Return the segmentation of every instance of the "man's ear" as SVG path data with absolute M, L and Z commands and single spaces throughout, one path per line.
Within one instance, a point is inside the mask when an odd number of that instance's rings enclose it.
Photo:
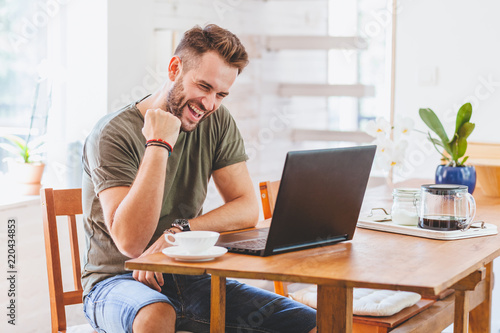
M 175 81 L 175 80 L 182 70 L 182 63 L 181 59 L 177 56 L 174 56 L 170 61 L 168 69 L 168 74 L 169 78 L 171 81 Z

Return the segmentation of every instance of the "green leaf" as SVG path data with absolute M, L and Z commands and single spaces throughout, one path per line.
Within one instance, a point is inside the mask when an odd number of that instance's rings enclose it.
M 467 139 L 475 128 L 475 123 L 465 122 L 461 127 L 459 130 L 458 135 L 461 138 Z
M 472 107 L 470 103 L 465 103 L 465 104 L 461 106 L 457 114 L 456 123 L 455 133 L 458 133 L 461 127 L 470 120 L 472 113 Z
M 30 161 L 29 160 L 29 150 L 25 140 L 17 136 L 13 135 L 3 135 L 2 137 L 6 139 L 10 142 L 10 145 L 6 144 L 2 144 L 1 147 L 4 149 L 14 153 L 22 158 L 26 162 Z M 6 147 L 10 147 L 11 149 L 10 149 Z M 12 150 L 13 147 L 14 150 Z
M 424 122 L 430 129 L 436 133 L 441 140 L 444 148 L 447 152 L 451 154 L 449 144 L 449 140 L 442 124 L 434 112 L 429 108 L 419 108 L 419 114 L 421 118 Z
M 47 148 L 46 141 L 46 137 L 44 136 L 37 137 L 36 139 L 32 140 L 27 144 L 25 140 L 20 137 L 13 135 L 3 135 L 2 137 L 9 141 L 9 143 L 4 143 L 0 144 L 0 148 L 2 148 L 22 158 L 25 163 L 30 163 L 33 156 L 41 153 L 46 152 Z
M 12 153 L 16 155 L 21 155 L 23 151 L 16 146 L 9 144 L 4 143 L 0 143 L 0 148 L 1 148 Z
M 11 144 L 18 147 L 22 150 L 24 151 L 26 147 L 26 141 L 18 136 L 6 134 L 8 135 L 6 135 L 1 136 L 11 142 Z
M 443 154 L 442 150 L 438 149 L 436 145 L 440 145 L 442 148 L 442 142 L 438 140 L 431 137 L 430 132 L 428 134 L 428 138 L 430 142 L 431 142 L 438 153 L 441 154 L 442 158 L 448 161 L 450 160 L 447 156 Z
M 443 148 L 444 148 L 444 147 L 441 141 L 437 139 L 431 137 L 429 133 L 428 139 L 432 142 L 430 143 L 434 143 L 432 144 L 437 145 Z
M 448 144 L 449 145 L 452 157 L 456 154 L 457 148 L 457 136 L 455 133 L 452 139 Z
M 460 128 L 458 133 L 455 133 L 453 140 L 450 143 L 450 148 L 452 152 L 452 159 L 456 161 L 458 165 L 462 164 L 457 160 L 461 157 L 465 155 L 467 148 L 467 138 L 475 128 L 475 124 L 468 122 L 464 122 Z
M 47 139 L 45 136 L 41 136 L 39 137 L 38 137 L 28 143 L 28 147 L 32 154 L 35 153 L 42 152 L 45 150 L 46 140 Z
M 468 160 L 469 156 L 465 156 L 467 157 L 464 157 L 461 163 L 460 164 L 460 165 L 464 165 L 467 160 Z
M 465 155 L 465 153 L 467 149 L 467 142 L 466 138 L 464 138 L 460 137 L 457 141 L 457 147 L 456 154 L 456 158 L 453 159 L 457 161 L 458 161 L 459 158 Z

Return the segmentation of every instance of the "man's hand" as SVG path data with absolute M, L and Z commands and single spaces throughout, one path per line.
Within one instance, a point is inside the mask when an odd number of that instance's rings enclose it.
M 161 291 L 161 286 L 163 286 L 164 282 L 163 278 L 162 273 L 158 272 L 133 270 L 133 276 L 135 280 L 142 283 L 159 292 Z M 141 257 L 154 253 L 161 252 L 161 250 L 168 246 L 165 240 L 164 235 L 163 235 L 140 256 Z
M 145 136 L 146 140 L 161 139 L 169 143 L 173 147 L 175 144 L 180 131 L 180 127 L 181 123 L 179 119 L 171 113 L 161 109 L 148 109 L 145 114 L 144 121 L 144 126 L 142 130 L 143 135 Z

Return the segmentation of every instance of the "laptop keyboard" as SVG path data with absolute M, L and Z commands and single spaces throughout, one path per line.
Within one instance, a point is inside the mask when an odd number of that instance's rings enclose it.
M 240 241 L 230 243 L 229 245 L 234 248 L 243 248 L 248 249 L 257 250 L 265 248 L 266 242 L 266 238 L 259 238 L 255 239 Z

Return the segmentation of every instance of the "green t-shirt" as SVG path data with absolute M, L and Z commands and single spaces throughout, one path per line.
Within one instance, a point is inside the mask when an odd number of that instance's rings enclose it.
M 116 112 L 103 117 L 96 125 L 86 140 L 83 153 L 83 210 L 86 239 L 86 250 L 82 278 L 85 296 L 90 291 L 94 284 L 114 275 L 125 273 L 124 262 L 129 258 L 120 253 L 113 241 L 105 224 L 101 205 L 97 195 L 105 189 L 117 186 L 131 186 L 135 178 L 141 161 L 145 152 L 145 139 L 142 133 L 144 118 L 136 106 L 137 101 Z M 233 118 L 225 107 L 221 106 L 216 112 L 200 123 L 197 129 L 189 133 L 181 132 L 167 164 L 165 187 L 160 219 L 154 234 L 149 243 L 148 247 L 178 218 L 190 219 L 202 214 L 202 207 L 207 194 L 207 186 L 213 171 L 248 159 L 245 152 L 243 140 Z

